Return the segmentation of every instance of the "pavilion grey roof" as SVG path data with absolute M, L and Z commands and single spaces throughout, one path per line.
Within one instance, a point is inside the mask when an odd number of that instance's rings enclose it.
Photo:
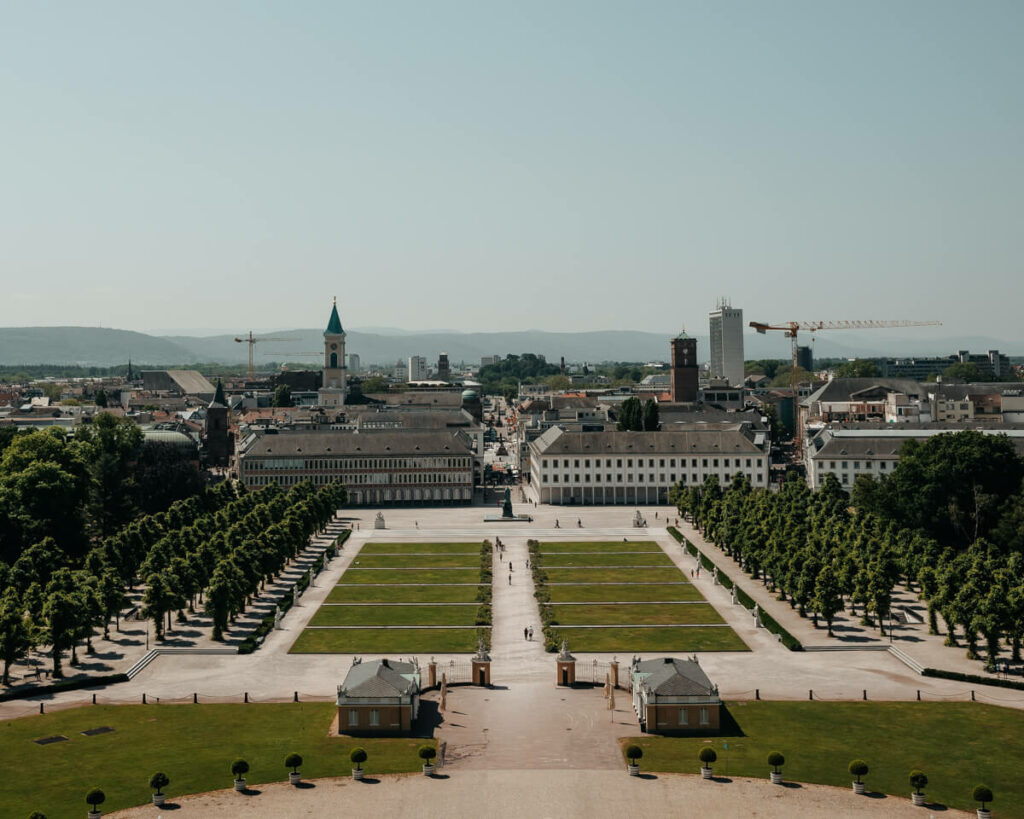
M 177 384 L 182 393 L 188 395 L 213 395 L 217 389 L 201 373 L 195 370 L 166 370 L 167 374 L 172 381 Z
M 746 435 L 736 430 L 700 430 L 641 432 L 612 431 L 569 433 L 557 427 L 552 427 L 532 443 L 540 455 L 578 454 L 669 454 L 673 453 L 744 454 L 765 454 Z
M 411 663 L 382 659 L 370 661 L 354 663 L 350 668 L 343 683 L 338 689 L 338 697 L 369 698 L 396 697 L 418 693 L 418 685 L 414 680 L 406 678 L 403 674 L 414 674 L 417 668 Z
M 836 402 L 849 401 L 852 395 L 874 387 L 881 387 L 887 391 L 903 393 L 911 397 L 917 397 L 925 392 L 921 383 L 913 379 L 881 377 L 869 377 L 865 378 L 836 378 L 827 382 L 801 401 L 802 406 L 809 406 L 815 402 Z
M 1018 453 L 1024 456 L 1024 429 L 1019 425 L 1002 424 L 972 425 L 958 425 L 952 428 L 949 424 L 932 423 L 928 424 L 892 424 L 874 428 L 863 425 L 822 430 L 811 441 L 811 457 L 816 459 L 831 458 L 866 458 L 897 459 L 905 441 L 912 439 L 923 441 L 936 435 L 958 432 L 968 428 L 992 435 L 1005 435 L 1010 439 Z
M 638 673 L 647 674 L 640 684 L 655 694 L 663 696 L 713 696 L 717 691 L 699 664 L 691 660 L 684 660 L 668 657 L 639 662 L 635 667 Z
M 819 459 L 835 458 L 868 458 L 897 460 L 901 449 L 908 438 L 860 437 L 836 437 L 826 436 L 822 442 L 821 447 L 811 453 L 811 457 Z M 821 439 L 815 439 L 815 446 Z
M 389 430 L 355 431 L 326 430 L 283 430 L 273 434 L 258 434 L 249 444 L 244 453 L 246 457 L 306 455 L 322 457 L 344 455 L 409 456 L 432 455 L 466 455 L 472 452 L 471 444 L 460 433 L 411 430 Z

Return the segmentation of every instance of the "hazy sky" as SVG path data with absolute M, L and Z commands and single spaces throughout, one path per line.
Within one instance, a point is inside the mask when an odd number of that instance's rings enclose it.
M 335 294 L 346 326 L 386 325 L 415 329 L 626 329 L 706 331 L 707 311 L 725 294 L 752 319 L 886 318 L 941 319 L 950 334 L 976 333 L 1018 339 L 1024 274 L 1024 3 L 1018 2 L 557 2 L 174 2 L 5 2 L 0 9 L 0 325 L 81 324 L 135 329 L 316 326 L 324 322 Z

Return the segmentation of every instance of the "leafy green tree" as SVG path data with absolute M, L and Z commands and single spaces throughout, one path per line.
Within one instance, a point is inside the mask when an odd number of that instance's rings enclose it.
M 31 644 L 25 610 L 16 590 L 8 587 L 0 598 L 0 657 L 4 664 L 1 683 L 6 686 L 10 684 L 9 670 L 11 665 L 25 656 Z
M 272 407 L 289 407 L 293 406 L 291 391 L 291 387 L 287 384 L 280 384 L 275 389 L 272 400 Z
M 108 397 L 106 391 L 102 388 L 96 391 L 94 398 L 95 406 L 102 408 L 108 408 Z
M 880 375 L 877 365 L 873 361 L 862 359 L 856 359 L 845 363 L 836 368 L 835 373 L 836 377 L 843 378 L 852 378 L 875 377 Z
M 653 399 L 648 399 L 643 403 L 642 416 L 642 427 L 644 431 L 658 431 L 660 424 L 658 403 Z
M 83 442 L 91 444 L 93 452 L 90 467 L 92 482 L 88 512 L 100 538 L 110 535 L 130 520 L 135 513 L 134 494 L 134 480 L 131 465 L 135 460 L 141 447 L 143 437 L 141 429 L 130 419 L 117 417 L 109 413 L 100 413 L 91 424 L 82 426 L 78 436 Z
M 966 362 L 957 362 L 944 369 L 942 373 L 943 381 L 959 381 L 970 383 L 984 381 L 985 377 L 974 363 Z
M 635 397 L 631 397 L 624 400 L 619 408 L 617 426 L 618 431 L 642 431 L 644 418 L 642 405 L 639 399 Z
M 838 578 L 831 566 L 825 566 L 818 574 L 815 580 L 815 590 L 812 602 L 816 611 L 826 622 L 829 636 L 833 636 L 832 627 L 836 614 L 842 611 L 843 605 Z

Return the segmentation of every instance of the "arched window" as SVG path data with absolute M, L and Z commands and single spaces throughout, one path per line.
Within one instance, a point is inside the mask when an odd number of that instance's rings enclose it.
M 330 353 L 330 368 L 337 368 L 338 364 L 338 359 L 336 353 Z

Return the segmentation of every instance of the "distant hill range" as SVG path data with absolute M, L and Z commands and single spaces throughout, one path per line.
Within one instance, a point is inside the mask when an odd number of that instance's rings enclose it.
M 551 363 L 562 357 L 574 362 L 631 361 L 666 361 L 669 357 L 669 334 L 634 331 L 553 332 L 540 331 L 460 333 L 452 331 L 409 332 L 383 328 L 383 332 L 347 331 L 347 352 L 358 354 L 363 365 L 391 364 L 415 354 L 425 356 L 432 365 L 440 352 L 446 352 L 453 363 L 466 362 L 478 366 L 481 356 L 529 353 L 544 354 Z M 150 365 L 194 364 L 200 362 L 241 363 L 248 361 L 248 345 L 234 342 L 234 336 L 154 336 L 132 331 L 85 327 L 0 328 L 0 365 L 49 364 L 104 366 L 126 363 L 129 357 L 136 363 Z M 815 358 L 949 355 L 962 348 L 978 354 L 994 348 L 1012 356 L 1018 351 L 1018 343 L 985 337 L 915 338 L 879 331 L 822 333 L 813 344 Z M 258 343 L 255 348 L 255 362 L 285 361 L 307 363 L 311 369 L 319 367 L 319 357 L 299 354 L 322 350 L 322 329 L 297 329 L 272 332 L 272 336 L 290 339 Z M 745 334 L 745 358 L 788 358 L 790 344 L 779 334 L 761 335 Z M 699 359 L 707 360 L 709 347 L 708 336 L 697 336 Z

